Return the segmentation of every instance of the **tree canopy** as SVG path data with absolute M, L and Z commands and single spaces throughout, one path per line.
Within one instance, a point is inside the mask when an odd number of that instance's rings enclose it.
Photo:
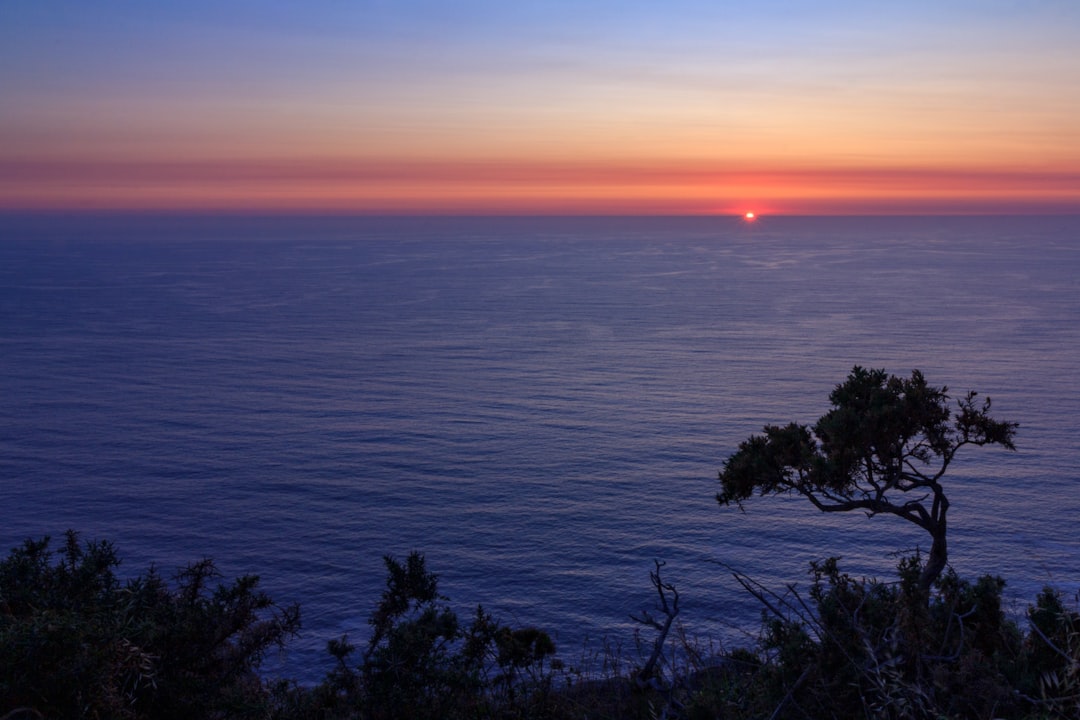
M 1017 424 L 990 417 L 991 400 L 970 392 L 953 403 L 947 388 L 930 386 L 918 369 L 908 378 L 889 375 L 884 371 L 855 366 L 845 381 L 830 393 L 831 408 L 811 427 L 796 423 L 764 427 L 764 434 L 751 436 L 726 460 L 718 476 L 722 487 L 716 498 L 721 505 L 738 504 L 754 495 L 800 493 L 822 512 L 864 511 L 869 517 L 888 512 L 924 528 L 932 537 L 932 546 L 918 585 L 927 591 L 947 564 L 946 532 L 949 503 L 940 482 L 962 446 L 999 445 L 1013 451 Z

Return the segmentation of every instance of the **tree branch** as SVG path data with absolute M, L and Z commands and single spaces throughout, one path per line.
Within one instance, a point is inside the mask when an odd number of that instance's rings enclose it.
M 679 593 L 673 584 L 663 582 L 661 576 L 661 569 L 666 563 L 659 560 L 654 560 L 656 570 L 650 572 L 650 579 L 659 596 L 659 601 L 657 609 L 665 615 L 665 620 L 662 624 L 647 611 L 642 611 L 640 616 L 630 615 L 631 619 L 651 627 L 659 631 L 659 635 L 654 642 L 653 650 L 647 662 L 636 676 L 635 681 L 638 687 L 644 687 L 653 676 L 672 624 L 679 611 Z M 670 605 L 668 599 L 669 593 L 671 597 Z
M 946 387 L 929 387 L 920 371 L 914 370 L 909 378 L 890 376 L 883 370 L 869 370 L 856 366 L 845 381 L 828 396 L 834 406 L 811 427 L 791 422 L 786 426 L 766 426 L 764 434 L 752 436 L 726 461 L 719 478 L 724 491 L 716 496 L 721 504 L 737 503 L 754 495 L 800 493 L 822 512 L 863 511 L 868 517 L 887 512 L 927 529 L 941 555 L 928 565 L 929 576 L 923 584 L 933 583 L 945 562 L 945 518 L 949 505 L 940 483 L 960 449 L 966 445 L 999 445 L 1012 451 L 1017 424 L 991 418 L 989 398 L 977 404 L 973 392 L 958 400 L 959 410 L 954 410 Z M 899 501 L 897 493 L 921 493 L 917 500 Z

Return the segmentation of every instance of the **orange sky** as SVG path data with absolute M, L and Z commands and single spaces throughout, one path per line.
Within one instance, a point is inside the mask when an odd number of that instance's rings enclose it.
M 921 3 L 871 11 L 859 2 L 822 2 L 809 12 L 800 4 L 763 1 L 752 10 L 733 10 L 698 1 L 652 6 L 598 2 L 586 11 L 571 2 L 463 3 L 457 7 L 408 0 L 305 9 L 292 3 L 185 4 L 184 12 L 128 2 L 11 4 L 0 9 L 0 209 L 325 210 L 372 213 L 742 213 L 834 214 L 857 213 L 1080 212 L 1080 10 L 1067 3 Z

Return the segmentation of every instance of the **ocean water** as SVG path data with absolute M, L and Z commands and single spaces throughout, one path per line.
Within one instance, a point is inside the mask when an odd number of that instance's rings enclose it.
M 0 224 L 0 549 L 69 528 L 116 543 L 130 574 L 154 563 L 166 573 L 204 555 L 214 557 L 225 576 L 256 573 L 277 601 L 302 603 L 304 632 L 275 663 L 276 670 L 311 682 L 330 667 L 325 642 L 344 633 L 361 642 L 384 580 L 381 556 L 422 550 L 454 607 L 466 616 L 477 602 L 508 623 L 535 624 L 553 632 L 563 658 L 573 661 L 602 638 L 631 645 L 635 625 L 628 616 L 654 604 L 648 574 L 657 558 L 681 592 L 686 630 L 735 644 L 756 627 L 758 608 L 727 574 L 726 563 L 777 589 L 790 582 L 806 588 L 808 562 L 835 554 L 852 573 L 887 577 L 899 552 L 928 541 L 897 518 L 820 514 L 800 499 L 756 498 L 741 511 L 715 503 L 717 470 L 738 443 L 767 423 L 812 422 L 828 408 L 827 394 L 857 364 L 906 374 L 919 367 L 933 384 L 990 395 L 997 416 L 1020 422 L 1017 453 L 969 447 L 949 475 L 951 564 L 963 574 L 998 573 L 1019 612 L 1047 582 L 1073 594 L 1080 585 L 1080 491 L 1080 217 L 954 218 L 764 218 L 752 224 L 726 218 L 406 219 L 8 215 Z

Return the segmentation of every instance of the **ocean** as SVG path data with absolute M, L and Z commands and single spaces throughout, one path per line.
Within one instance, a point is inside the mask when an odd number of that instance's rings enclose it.
M 254 572 L 277 601 L 301 603 L 304 633 L 270 663 L 278 673 L 313 682 L 332 666 L 325 642 L 346 633 L 361 643 L 384 582 L 382 555 L 421 550 L 453 607 L 466 618 L 478 602 L 504 622 L 546 628 L 570 663 L 604 640 L 630 648 L 638 627 L 628 616 L 654 605 L 649 573 L 657 559 L 680 594 L 687 633 L 737 645 L 757 629 L 759 608 L 730 577 L 729 565 L 780 591 L 789 583 L 806 589 L 810 561 L 836 555 L 851 574 L 888 578 L 900 552 L 928 546 L 928 537 L 896 518 L 821 514 L 799 498 L 754 498 L 742 511 L 716 504 L 717 471 L 739 442 L 769 423 L 812 422 L 828 409 L 828 394 L 856 364 L 906 375 L 918 367 L 932 384 L 991 396 L 995 416 L 1020 423 L 1016 451 L 966 447 L 949 474 L 951 564 L 963 575 L 1000 574 L 1018 614 L 1046 583 L 1073 595 L 1080 586 L 1080 491 L 1080 217 L 769 218 L 405 218 L 8 214 L 0 223 L 0 550 L 72 527 L 86 539 L 111 539 L 131 575 L 154 564 L 168 575 L 190 561 L 213 556 L 226 578 Z

